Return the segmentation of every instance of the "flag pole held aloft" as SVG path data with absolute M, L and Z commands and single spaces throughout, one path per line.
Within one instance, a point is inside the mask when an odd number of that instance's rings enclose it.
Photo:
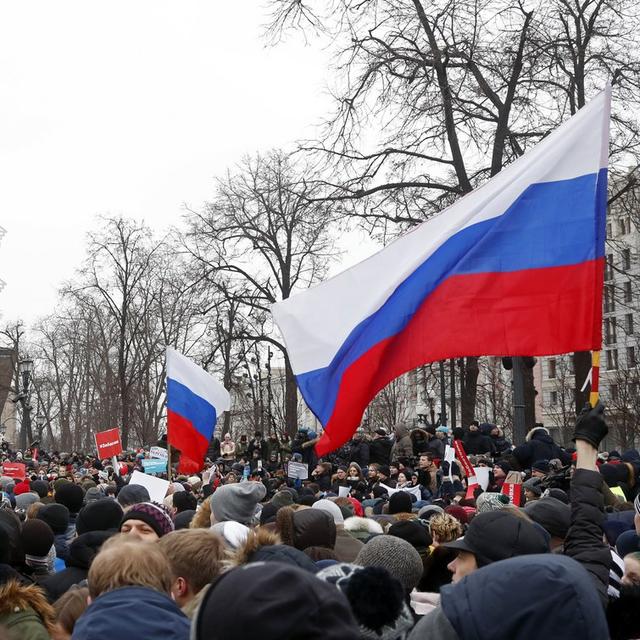
M 367 405 L 386 384 L 406 372 L 429 362 L 467 356 L 534 356 L 600 349 L 601 343 L 602 304 L 610 105 L 609 86 L 581 110 L 525 154 L 480 187 L 369 258 L 329 280 L 272 306 L 271 310 L 283 336 L 300 391 L 325 430 L 316 448 L 320 456 L 347 442 L 359 424 Z

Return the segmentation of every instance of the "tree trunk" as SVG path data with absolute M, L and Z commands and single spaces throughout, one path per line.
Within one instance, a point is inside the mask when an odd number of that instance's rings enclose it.
M 298 429 L 297 401 L 298 400 L 296 379 L 290 364 L 289 359 L 285 351 L 285 421 L 286 431 L 289 437 L 293 437 Z
M 461 417 L 461 427 L 466 429 L 475 417 L 475 413 L 477 393 L 477 381 L 479 373 L 478 357 L 466 357 L 464 384 L 464 391 L 462 400 Z

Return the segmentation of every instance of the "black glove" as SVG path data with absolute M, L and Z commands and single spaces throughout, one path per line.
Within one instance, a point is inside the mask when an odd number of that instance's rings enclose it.
M 600 401 L 593 409 L 588 403 L 578 417 L 574 434 L 573 441 L 582 440 L 588 442 L 597 449 L 601 441 L 608 434 L 608 428 L 604 418 L 604 406 Z

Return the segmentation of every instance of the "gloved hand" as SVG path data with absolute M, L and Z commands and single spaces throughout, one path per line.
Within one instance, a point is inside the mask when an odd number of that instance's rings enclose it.
M 593 409 L 588 403 L 577 418 L 573 441 L 582 440 L 588 442 L 597 449 L 601 441 L 608 434 L 608 428 L 604 418 L 604 406 L 600 401 Z

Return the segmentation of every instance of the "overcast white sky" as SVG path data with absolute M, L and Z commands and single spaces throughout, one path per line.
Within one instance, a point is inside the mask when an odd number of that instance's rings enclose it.
M 29 322 L 53 310 L 58 286 L 71 275 L 84 256 L 84 237 L 100 212 L 139 217 L 158 229 L 179 223 L 183 201 L 196 208 L 212 194 L 213 177 L 248 153 L 286 145 L 313 132 L 312 127 L 327 112 L 330 102 L 326 94 L 328 53 L 317 44 L 292 40 L 275 48 L 267 48 L 261 36 L 266 16 L 262 3 L 246 0 L 225 3 L 211 0 L 114 0 L 100 3 L 87 0 L 33 0 L 29 2 L 3 2 L 0 7 L 0 223 L 8 232 L 0 247 L 0 278 L 8 283 L 0 297 L 3 320 L 22 318 Z

